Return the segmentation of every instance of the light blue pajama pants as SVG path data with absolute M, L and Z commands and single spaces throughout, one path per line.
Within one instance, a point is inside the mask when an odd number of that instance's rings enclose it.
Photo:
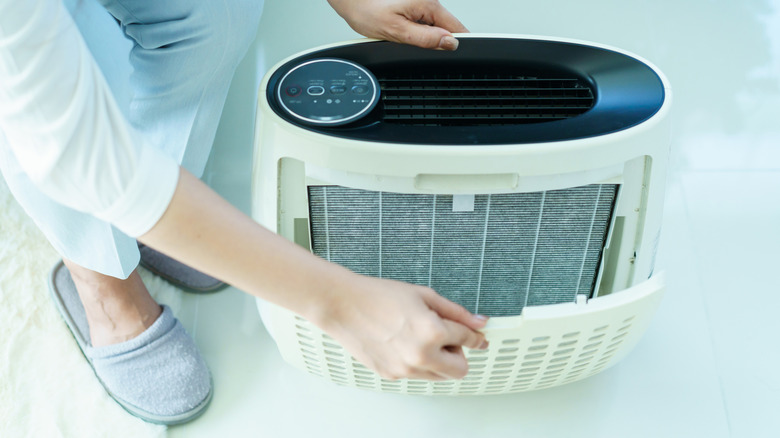
M 83 0 L 73 0 L 72 14 L 128 120 L 155 145 L 176 159 L 188 170 L 197 176 L 202 176 L 234 72 L 254 38 L 262 11 L 263 0 L 98 0 L 120 25 L 104 15 L 104 26 L 93 19 L 94 9 Z M 65 207 L 38 191 L 23 172 L 10 151 L 0 151 L 0 168 L 12 193 L 61 255 L 89 269 L 118 278 L 127 278 L 140 261 L 135 239 L 125 235 L 110 225 L 91 216 Z M 106 32 L 123 33 L 127 39 L 114 35 L 113 41 Z

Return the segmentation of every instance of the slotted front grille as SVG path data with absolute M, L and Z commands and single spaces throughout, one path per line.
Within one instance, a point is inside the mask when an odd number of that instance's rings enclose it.
M 523 124 L 548 122 L 574 117 L 588 111 L 594 104 L 594 95 L 590 87 L 583 81 L 577 78 L 548 78 L 501 74 L 443 74 L 399 75 L 386 75 L 378 77 L 381 88 L 384 111 L 383 120 L 390 123 L 430 126 L 458 125 L 463 126 Z
M 573 302 L 578 294 L 592 295 L 617 190 L 614 184 L 595 185 L 543 192 L 484 195 L 475 195 L 473 211 L 458 211 L 453 208 L 453 196 L 408 194 L 367 191 L 337 186 L 309 186 L 309 195 L 312 247 L 315 254 L 362 274 L 394 279 L 432 287 L 440 294 L 472 311 L 492 316 L 518 315 L 527 306 Z

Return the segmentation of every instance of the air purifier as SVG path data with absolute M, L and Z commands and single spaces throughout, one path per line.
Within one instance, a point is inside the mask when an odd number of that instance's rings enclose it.
M 261 316 L 286 362 L 340 384 L 396 393 L 465 395 L 518 392 L 551 387 L 586 378 L 616 363 L 632 349 L 648 325 L 665 289 L 661 274 L 652 274 L 660 230 L 669 141 L 670 88 L 662 73 L 650 63 L 623 50 L 583 41 L 532 36 L 460 34 L 460 47 L 456 52 L 434 51 L 382 41 L 360 40 L 319 47 L 287 58 L 269 71 L 260 87 L 253 168 L 252 207 L 254 220 L 319 256 L 357 272 L 429 286 L 473 312 L 492 316 L 484 332 L 491 345 L 487 351 L 466 350 L 470 369 L 465 379 L 439 382 L 383 379 L 356 361 L 338 343 L 303 318 L 277 306 L 258 300 Z

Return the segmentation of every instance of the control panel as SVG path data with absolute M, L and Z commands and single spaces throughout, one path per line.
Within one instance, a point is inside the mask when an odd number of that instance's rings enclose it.
M 307 61 L 291 69 L 278 83 L 277 98 L 284 111 L 306 124 L 321 126 L 338 126 L 354 121 L 368 113 L 376 106 L 381 91 L 376 78 L 365 68 L 348 60 L 333 58 L 324 58 Z

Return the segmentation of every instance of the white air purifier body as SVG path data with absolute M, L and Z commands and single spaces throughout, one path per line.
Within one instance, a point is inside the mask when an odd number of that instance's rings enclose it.
M 491 344 L 487 351 L 466 350 L 471 371 L 458 381 L 385 380 L 363 366 L 317 327 L 286 309 L 258 300 L 261 316 L 285 360 L 297 367 L 338 383 L 388 392 L 459 395 L 518 392 L 556 386 L 588 377 L 616 363 L 635 345 L 646 328 L 663 294 L 663 278 L 652 271 L 660 231 L 669 141 L 670 88 L 662 73 L 645 60 L 619 49 L 581 41 L 531 36 L 462 34 L 457 52 L 429 51 L 382 41 L 362 40 L 329 45 L 291 56 L 271 69 L 260 86 L 253 175 L 253 219 L 320 256 L 361 273 L 427 285 L 472 311 L 492 316 L 483 332 Z

